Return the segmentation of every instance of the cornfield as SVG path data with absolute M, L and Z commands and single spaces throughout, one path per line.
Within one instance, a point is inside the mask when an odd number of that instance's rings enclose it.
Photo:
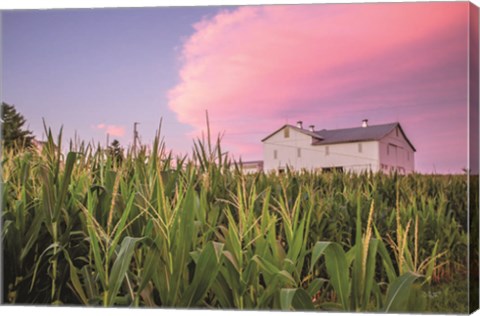
M 463 175 L 407 175 L 318 173 L 288 170 L 283 174 L 268 173 L 246 174 L 222 151 L 219 140 L 195 140 L 191 158 L 171 156 L 158 133 L 149 152 L 144 148 L 135 154 L 131 152 L 120 162 L 98 146 L 71 143 L 68 155 L 61 154 L 61 131 L 57 141 L 48 130 L 48 142 L 41 151 L 33 150 L 3 152 L 2 223 L 4 303 L 29 304 L 236 309 L 312 310 L 388 312 L 411 311 L 431 311 L 432 288 L 446 286 L 453 278 L 462 280 L 467 297 L 467 177 Z

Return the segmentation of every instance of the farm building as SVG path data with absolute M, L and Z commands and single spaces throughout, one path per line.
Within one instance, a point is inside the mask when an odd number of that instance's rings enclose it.
M 333 170 L 351 172 L 371 171 L 376 172 L 380 171 L 388 173 L 396 171 L 403 174 L 414 172 L 414 154 L 416 150 L 409 140 L 398 122 L 379 125 L 369 125 L 367 120 L 363 120 L 361 127 L 329 130 L 316 130 L 312 124 L 308 129 L 303 128 L 303 124 L 300 120 L 296 126 L 286 124 L 263 139 L 264 168 L 266 172 L 273 170 L 281 172 L 288 166 L 296 170 L 302 170 L 329 171 Z
M 244 173 L 254 173 L 263 171 L 263 161 L 257 160 L 255 161 L 239 162 L 239 165 Z

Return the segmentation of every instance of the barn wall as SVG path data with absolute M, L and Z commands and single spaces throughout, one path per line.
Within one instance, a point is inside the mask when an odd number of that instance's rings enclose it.
M 263 143 L 264 151 L 263 149 L 264 157 L 264 171 L 278 170 L 280 168 L 285 168 L 288 164 L 297 168 L 297 162 L 297 148 L 307 148 L 311 147 L 311 136 L 306 135 L 291 128 L 285 127 L 289 129 L 289 136 L 287 139 L 284 134 L 284 128 L 272 136 Z M 275 156 L 275 150 L 276 152 L 276 159 Z
M 297 170 L 305 169 L 310 170 L 333 167 L 343 167 L 344 171 L 360 171 L 367 170 L 378 171 L 379 167 L 379 151 L 378 142 L 374 141 L 364 142 L 361 143 L 361 153 L 359 150 L 359 143 L 349 143 L 311 146 L 311 136 L 303 134 L 291 128 L 287 139 L 282 129 L 264 142 L 264 165 L 265 171 L 278 170 L 290 166 Z
M 396 170 L 402 173 L 412 173 L 414 170 L 414 152 L 413 150 L 403 136 L 398 127 L 380 141 L 380 169 L 385 172 L 392 172 Z

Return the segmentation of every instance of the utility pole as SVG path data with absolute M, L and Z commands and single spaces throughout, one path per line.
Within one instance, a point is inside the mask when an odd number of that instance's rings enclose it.
M 138 122 L 134 122 L 133 139 L 133 154 L 136 155 L 136 149 L 138 136 L 137 125 L 140 123 Z

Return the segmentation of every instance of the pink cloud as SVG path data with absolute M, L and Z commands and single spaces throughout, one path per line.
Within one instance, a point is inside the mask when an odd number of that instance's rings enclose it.
M 125 128 L 122 126 L 112 125 L 108 125 L 101 123 L 95 126 L 95 128 L 99 130 L 104 130 L 106 134 L 109 134 L 110 136 L 119 137 L 123 137 L 125 134 Z
M 466 87 L 466 65 L 468 3 L 421 3 L 395 4 L 384 4 L 304 5 L 243 7 L 217 14 L 194 25 L 195 32 L 183 45 L 181 57 L 180 82 L 169 93 L 169 106 L 177 115 L 178 121 L 195 127 L 194 136 L 205 128 L 205 110 L 209 111 L 211 128 L 214 133 L 225 132 L 224 143 L 237 153 L 247 152 L 258 156 L 261 151 L 260 140 L 285 122 L 293 123 L 300 119 L 315 124 L 321 128 L 346 127 L 362 119 L 361 115 L 370 113 L 380 121 L 396 121 L 388 112 L 375 110 L 385 106 L 398 108 L 415 106 L 412 116 L 462 105 L 459 95 Z M 450 103 L 436 101 L 452 99 Z
M 106 132 L 112 136 L 116 136 L 121 137 L 125 135 L 125 128 L 121 126 L 109 125 L 108 125 L 106 129 Z

